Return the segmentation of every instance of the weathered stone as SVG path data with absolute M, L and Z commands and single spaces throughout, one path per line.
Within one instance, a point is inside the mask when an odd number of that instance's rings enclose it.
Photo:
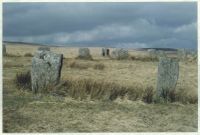
M 79 48 L 79 54 L 78 58 L 85 59 L 91 59 L 92 58 L 90 54 L 90 50 L 87 48 Z
M 7 45 L 3 44 L 3 56 L 6 56 L 6 46 Z
M 44 47 L 39 47 L 38 50 L 45 51 L 50 51 L 50 48 L 48 47 L 46 47 L 42 46 Z
M 157 57 L 166 57 L 166 53 L 164 51 L 160 50 L 158 51 L 157 52 Z
M 189 50 L 187 51 L 189 56 L 194 57 L 198 56 L 197 55 L 197 50 Z
M 106 55 L 109 56 L 110 55 L 110 51 L 107 47 L 106 51 Z
M 40 92 L 44 90 L 48 89 L 49 86 L 55 85 L 59 82 L 61 73 L 62 63 L 63 58 L 63 54 L 56 54 L 52 52 L 48 51 L 37 51 L 32 59 L 32 67 L 31 74 L 32 90 L 35 92 Z
M 157 85 L 157 95 L 160 97 L 166 98 L 167 94 L 169 94 L 169 92 L 174 91 L 176 86 L 179 75 L 179 64 L 177 60 L 170 58 L 160 57 L 159 60 L 158 68 Z
M 127 59 L 129 57 L 128 50 L 124 49 L 122 49 L 116 48 L 118 49 L 114 49 L 111 54 L 111 57 L 115 59 L 120 59 L 118 60 L 123 59 Z
M 102 48 L 102 56 L 105 56 L 106 55 L 106 51 L 105 48 Z
M 146 50 L 148 51 L 150 57 L 152 58 L 156 58 L 157 57 L 157 53 L 156 49 L 150 49 Z
M 180 60 L 185 60 L 186 59 L 188 54 L 187 53 L 186 49 L 178 49 L 177 51 L 177 55 Z

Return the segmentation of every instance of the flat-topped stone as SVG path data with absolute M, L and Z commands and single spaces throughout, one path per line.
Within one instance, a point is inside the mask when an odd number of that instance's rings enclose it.
M 79 48 L 79 53 L 78 58 L 83 59 L 91 59 L 92 58 L 90 54 L 90 50 L 87 48 Z
M 127 59 L 129 56 L 128 50 L 119 48 L 117 48 L 113 50 L 111 54 L 111 57 L 115 59 Z

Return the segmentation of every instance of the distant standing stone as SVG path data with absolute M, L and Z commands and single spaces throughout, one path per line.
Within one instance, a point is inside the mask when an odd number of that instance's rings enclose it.
M 157 57 L 157 53 L 156 49 L 149 49 L 147 50 L 148 52 L 150 57 L 155 58 Z
M 187 57 L 187 50 L 185 49 L 178 49 L 177 51 L 177 55 L 180 60 L 185 60 Z
M 164 51 L 160 50 L 158 51 L 157 52 L 157 57 L 166 57 L 166 53 Z
M 107 48 L 102 48 L 102 56 L 109 56 L 110 54 L 110 50 Z
M 127 59 L 129 57 L 128 50 L 124 49 L 116 48 L 118 49 L 114 49 L 111 54 L 111 56 L 112 58 L 120 60 L 121 59 Z
M 48 47 L 39 47 L 38 50 L 45 51 L 50 51 L 50 48 Z
M 35 92 L 40 92 L 44 90 L 48 89 L 49 86 L 55 85 L 59 82 L 61 74 L 62 62 L 63 58 L 63 54 L 56 54 L 52 52 L 48 51 L 37 51 L 32 59 L 32 67 L 31 74 L 32 90 Z
M 91 59 L 92 58 L 90 54 L 90 50 L 87 48 L 79 48 L 79 54 L 78 58 L 87 59 Z
M 7 45 L 3 44 L 3 56 L 6 56 L 6 46 Z
M 110 51 L 107 47 L 106 51 L 106 55 L 109 56 L 110 55 Z
M 174 91 L 176 86 L 179 75 L 179 64 L 177 60 L 170 58 L 166 58 L 162 57 L 159 59 L 158 70 L 157 87 L 157 94 L 159 97 L 163 97 L 164 98 L 170 91 Z
M 102 48 L 102 56 L 105 56 L 106 55 L 106 51 L 105 48 Z

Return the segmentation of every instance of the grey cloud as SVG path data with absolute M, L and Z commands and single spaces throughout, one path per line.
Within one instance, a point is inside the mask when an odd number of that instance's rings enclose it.
M 97 45 L 104 46 L 105 44 L 110 46 L 133 47 L 171 47 L 175 48 L 177 47 L 196 48 L 197 44 L 197 4 L 194 2 L 189 2 L 183 3 L 32 3 L 34 4 L 26 3 L 3 3 L 3 39 L 6 40 L 32 42 L 50 44 L 72 44 L 79 45 L 84 44 L 93 46 Z

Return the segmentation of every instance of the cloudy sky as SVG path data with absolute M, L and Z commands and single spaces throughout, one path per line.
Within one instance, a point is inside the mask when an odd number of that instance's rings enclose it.
M 152 3 L 3 3 L 3 41 L 12 41 L 27 42 L 47 44 L 71 46 L 103 46 L 129 48 L 151 47 L 172 48 L 197 48 L 197 2 L 162 3 Z

